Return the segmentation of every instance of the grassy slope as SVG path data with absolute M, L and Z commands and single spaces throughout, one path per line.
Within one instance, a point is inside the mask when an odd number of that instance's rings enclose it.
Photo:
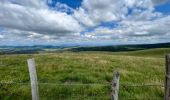
M 39 84 L 40 92 L 40 100 L 56 100 L 57 97 L 61 100 L 81 100 L 79 99 L 88 100 L 106 100 L 110 99 L 110 94 L 111 92 L 110 85 L 112 78 L 113 70 L 118 69 L 121 73 L 121 77 L 120 84 L 163 84 L 164 74 L 164 59 L 159 56 L 155 58 L 147 57 L 143 57 L 127 56 L 130 55 L 134 55 L 136 54 L 140 56 L 138 52 L 125 53 L 117 55 L 113 53 L 101 52 L 82 52 L 78 53 L 62 53 L 50 54 L 28 55 L 0 55 L 0 82 L 14 82 L 29 83 L 29 78 L 26 60 L 31 57 L 35 57 L 37 65 L 38 79 L 40 83 L 51 83 L 49 84 Z M 121 100 L 129 98 L 138 99 L 150 100 L 163 98 L 163 88 L 159 87 L 128 87 L 121 85 L 120 92 L 120 98 Z M 30 84 L 0 84 L 0 99 L 5 100 L 17 100 L 19 99 L 24 100 L 31 99 Z M 139 52 L 144 54 L 148 56 L 153 55 L 153 54 L 145 52 Z M 95 84 L 93 85 L 80 85 L 82 84 Z M 62 83 L 64 85 L 58 85 Z M 79 85 L 73 85 L 75 84 L 81 84 Z
M 158 49 L 154 49 L 142 50 L 135 51 L 123 52 L 119 52 L 113 53 L 116 55 L 124 55 L 135 56 L 150 57 L 164 57 L 165 55 L 170 53 L 170 48 L 156 48 Z

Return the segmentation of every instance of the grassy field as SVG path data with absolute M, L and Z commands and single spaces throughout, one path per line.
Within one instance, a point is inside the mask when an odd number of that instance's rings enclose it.
M 111 88 L 111 83 L 114 70 L 119 70 L 121 74 L 120 85 L 120 95 L 119 93 L 120 100 L 157 100 L 162 100 L 164 88 L 160 86 L 132 86 L 130 85 L 153 84 L 159 84 L 163 85 L 164 81 L 164 54 L 169 52 L 170 54 L 170 49 L 151 49 L 153 50 L 148 50 L 118 53 L 104 52 L 83 52 L 75 53 L 71 52 L 57 53 L 53 53 L 28 55 L 0 55 L 0 100 L 31 100 L 31 94 L 27 64 L 26 59 L 35 57 L 38 76 L 40 97 L 40 100 L 110 100 Z
M 158 49 L 153 49 L 143 50 L 135 51 L 123 52 L 119 52 L 121 53 L 117 52 L 114 54 L 118 55 L 123 55 L 136 56 L 149 57 L 163 57 L 161 58 L 165 57 L 166 54 L 170 53 L 170 48 L 156 48 Z

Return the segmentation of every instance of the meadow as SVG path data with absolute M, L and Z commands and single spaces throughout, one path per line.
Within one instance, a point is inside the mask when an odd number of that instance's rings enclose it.
M 164 55 L 170 52 L 170 48 L 163 48 L 161 49 L 156 49 L 136 51 L 126 52 L 117 52 L 119 53 L 111 52 L 73 52 L 53 53 L 31 54 L 22 54 L 4 55 L 0 55 L 0 100 L 31 100 L 31 89 L 29 76 L 27 64 L 26 60 L 30 58 L 35 58 L 39 85 L 40 100 L 110 100 L 111 96 L 111 83 L 113 76 L 113 72 L 117 69 L 120 73 L 120 87 L 119 96 L 120 100 L 162 100 L 163 96 L 164 88 L 160 85 L 163 85 L 164 81 L 165 63 Z

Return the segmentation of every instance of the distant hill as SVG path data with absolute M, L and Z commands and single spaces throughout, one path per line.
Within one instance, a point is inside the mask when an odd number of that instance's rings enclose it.
M 0 46 L 0 54 L 35 54 L 41 52 L 45 52 L 45 49 L 62 49 L 65 47 L 55 46 L 48 46 L 50 45 L 45 46 L 39 45 L 35 45 L 37 46 Z
M 119 52 L 115 52 L 114 55 L 123 55 L 126 56 L 124 55 L 134 56 L 149 57 L 160 57 L 158 58 L 163 57 L 165 57 L 166 54 L 170 54 L 170 48 L 156 48 L 154 49 L 149 49 L 143 50 L 133 51 Z
M 86 51 L 106 51 L 115 52 L 130 51 L 144 50 L 147 49 L 162 48 L 168 48 L 170 47 L 170 43 L 159 43 L 157 44 L 145 44 L 131 45 L 125 45 L 111 46 L 103 46 L 89 47 L 80 47 L 72 48 L 69 50 L 75 52 Z
M 42 53 L 46 52 L 46 53 L 50 52 L 51 53 L 67 51 L 77 52 L 84 51 L 101 51 L 118 52 L 133 51 L 142 50 L 158 48 L 170 48 L 170 43 L 160 43 L 158 44 L 144 44 L 128 45 L 120 45 L 114 46 L 116 45 L 110 46 L 95 46 L 91 47 L 87 46 L 89 47 L 72 46 L 54 46 L 48 45 L 42 46 L 44 45 L 27 46 L 0 46 L 0 54 L 29 54 Z

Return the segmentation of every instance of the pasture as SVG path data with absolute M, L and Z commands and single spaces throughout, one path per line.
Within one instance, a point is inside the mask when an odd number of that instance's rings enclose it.
M 154 49 L 148 50 L 115 53 L 111 52 L 73 52 L 53 53 L 31 54 L 24 54 L 4 55 L 0 55 L 0 100 L 31 100 L 31 89 L 29 76 L 27 64 L 26 60 L 33 57 L 35 58 L 39 85 L 40 100 L 88 100 L 109 100 L 111 97 L 111 83 L 113 76 L 113 72 L 118 69 L 120 73 L 120 89 L 119 96 L 120 100 L 127 100 L 132 99 L 139 100 L 152 100 L 154 99 L 161 100 L 163 97 L 164 88 L 162 86 L 164 82 L 165 63 L 164 54 L 166 53 L 170 53 L 170 49 Z

